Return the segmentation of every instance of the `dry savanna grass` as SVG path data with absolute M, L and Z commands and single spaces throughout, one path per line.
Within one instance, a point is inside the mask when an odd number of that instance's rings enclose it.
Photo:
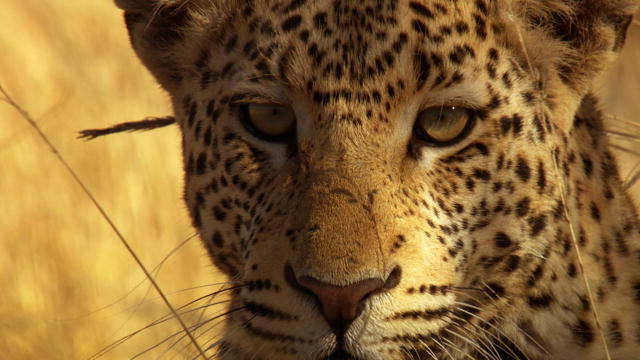
M 111 1 L 65 0 L 11 0 L 2 2 L 0 45 L 0 83 L 22 107 L 28 110 L 104 207 L 145 264 L 151 269 L 194 232 L 183 205 L 179 133 L 175 127 L 142 134 L 113 136 L 88 142 L 76 139 L 77 131 L 89 127 L 99 127 L 152 115 L 168 115 L 170 110 L 167 98 L 139 63 L 130 48 L 121 16 Z M 89 200 L 44 144 L 16 111 L 4 103 L 0 103 L 0 195 L 0 359 L 86 359 L 119 338 L 144 327 L 168 313 L 168 309 L 149 286 L 139 268 Z M 156 279 L 176 307 L 218 288 L 214 286 L 179 291 L 224 280 L 210 264 L 195 237 L 182 246 L 163 266 Z M 163 340 L 180 329 L 174 320 L 140 333 L 104 355 L 105 360 L 129 358 Z M 167 354 L 166 358 L 186 358 L 194 351 L 183 341 Z M 158 358 L 168 348 L 164 345 L 142 358 Z M 215 337 L 219 326 L 201 337 L 203 343 Z M 199 312 L 192 312 L 186 320 L 196 322 Z
M 0 43 L 0 83 L 20 105 L 27 109 L 104 207 L 145 265 L 151 268 L 170 255 L 155 277 L 173 305 L 179 306 L 221 288 L 214 284 L 225 280 L 209 263 L 196 238 L 188 239 L 194 233 L 181 198 L 181 163 L 177 128 L 167 128 L 147 133 L 115 135 L 87 142 L 76 139 L 76 131 L 90 127 L 101 127 L 120 122 L 170 114 L 167 98 L 139 63 L 130 49 L 120 14 L 110 1 L 65 0 L 7 0 L 2 3 Z M 141 358 L 194 358 L 195 351 L 182 336 L 169 337 L 181 328 L 174 320 L 150 327 L 103 353 L 101 349 L 165 316 L 168 310 L 113 232 L 86 196 L 36 134 L 14 109 L 5 103 L 0 103 L 0 237 L 0 359 L 87 359 L 97 354 L 104 359 L 129 359 L 159 343 Z M 606 101 L 606 112 L 612 116 L 610 126 L 616 132 L 639 135 L 640 93 L 640 25 L 635 25 L 622 61 L 618 62 L 599 90 Z M 624 175 L 632 173 L 640 157 L 639 141 L 628 136 L 612 135 L 618 146 L 625 148 Z M 221 298 L 191 304 L 184 320 L 190 325 L 223 311 L 221 306 L 208 307 L 205 315 L 196 309 Z M 210 343 L 222 329 L 222 325 L 212 321 L 200 329 L 198 341 L 203 344 Z M 635 194 L 640 199 L 640 189 L 636 183 Z

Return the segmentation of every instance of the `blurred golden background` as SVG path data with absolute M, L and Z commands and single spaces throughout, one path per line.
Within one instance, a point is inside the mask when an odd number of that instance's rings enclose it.
M 87 142 L 76 139 L 78 130 L 108 126 L 120 122 L 170 114 L 168 99 L 137 60 L 130 48 L 120 13 L 109 0 L 4 0 L 0 14 L 0 83 L 21 106 L 28 110 L 102 204 L 147 267 L 153 268 L 182 243 L 186 241 L 162 266 L 157 279 L 173 304 L 178 306 L 219 289 L 215 282 L 226 281 L 210 264 L 196 237 L 188 240 L 194 233 L 181 198 L 182 184 L 179 134 L 175 127 L 144 133 L 114 135 Z M 180 329 L 173 320 L 145 330 L 101 355 L 100 350 L 126 335 L 148 326 L 168 312 L 138 267 L 89 200 L 41 140 L 12 107 L 0 101 L 0 347 L 0 359 L 87 359 L 97 354 L 102 359 L 128 359 L 160 343 L 139 358 L 193 359 L 194 351 L 185 340 L 168 348 L 181 337 L 170 337 Z M 606 103 L 606 113 L 611 115 L 611 127 L 623 132 L 640 134 L 640 104 L 640 25 L 634 24 L 622 58 L 598 88 Z M 640 158 L 638 140 L 614 137 L 617 145 L 625 148 L 624 175 L 630 174 Z M 212 323 L 199 337 L 201 344 L 211 343 L 222 326 Z M 190 324 L 198 323 L 202 314 L 193 310 L 186 317 Z M 640 200 L 640 190 L 637 183 L 633 189 Z M 207 316 L 222 310 L 213 307 Z
M 194 232 L 182 200 L 182 170 L 179 134 L 175 126 L 146 133 L 116 135 L 87 142 L 76 138 L 78 130 L 171 113 L 168 99 L 137 59 L 130 48 L 121 14 L 109 0 L 9 0 L 2 2 L 0 42 L 0 83 L 21 106 L 28 110 L 102 204 L 147 267 L 152 268 Z M 121 337 L 147 326 L 167 313 L 167 309 L 146 281 L 136 288 L 145 277 L 86 196 L 40 139 L 14 109 L 0 101 L 0 341 L 0 359 L 87 359 Z M 210 264 L 197 238 L 193 238 L 164 264 L 157 279 L 173 304 L 178 306 L 214 290 L 215 286 L 175 292 L 224 280 Z M 135 336 L 102 357 L 108 359 L 127 359 L 167 338 L 179 329 L 175 321 L 171 320 L 164 326 L 155 326 Z M 166 358 L 187 358 L 194 351 L 183 341 L 166 354 Z M 173 342 L 173 338 L 157 350 L 141 358 L 158 359 Z M 203 344 L 216 336 L 211 332 L 201 338 Z

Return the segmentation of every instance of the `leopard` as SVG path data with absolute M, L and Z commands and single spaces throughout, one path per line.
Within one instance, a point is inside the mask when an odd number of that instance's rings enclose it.
M 123 13 L 133 49 L 170 98 L 181 136 L 184 170 L 184 197 L 191 220 L 212 263 L 234 283 L 224 332 L 216 343 L 204 345 L 223 360 L 276 359 L 334 360 L 439 359 L 640 359 L 640 224 L 637 209 L 623 184 L 609 141 L 594 84 L 621 49 L 639 2 L 628 0 L 114 0 Z

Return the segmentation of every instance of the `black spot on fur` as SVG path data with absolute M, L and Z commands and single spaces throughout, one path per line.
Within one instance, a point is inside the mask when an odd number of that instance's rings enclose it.
M 593 330 L 591 326 L 587 321 L 583 320 L 579 320 L 577 324 L 573 325 L 571 328 L 574 339 L 577 344 L 583 347 L 588 346 L 594 339 L 594 334 Z
M 195 174 L 198 175 L 202 175 L 205 173 L 206 169 L 207 155 L 205 152 L 201 152 L 198 156 L 196 161 L 195 170 Z
M 520 257 L 516 255 L 510 255 L 505 262 L 505 266 L 504 270 L 507 272 L 512 272 L 516 270 L 519 266 L 520 261 Z
M 527 182 L 530 179 L 531 175 L 530 168 L 527 161 L 523 158 L 519 157 L 516 164 L 516 168 L 515 170 L 516 174 L 523 182 Z
M 417 2 L 413 1 L 409 3 L 409 6 L 413 12 L 421 16 L 429 19 L 433 19 L 435 17 L 434 16 L 433 12 L 423 5 Z
M 416 68 L 417 74 L 417 91 L 423 88 L 426 82 L 426 81 L 430 74 L 431 66 L 429 61 L 426 55 L 421 51 L 417 51 L 414 55 L 414 63 Z
M 299 15 L 295 15 L 285 20 L 282 24 L 282 28 L 285 32 L 289 32 L 298 28 L 303 18 Z
M 531 231 L 530 232 L 531 236 L 536 236 L 545 229 L 546 225 L 546 216 L 544 215 L 539 215 L 541 216 L 536 216 L 529 218 L 529 222 Z
M 597 205 L 593 202 L 591 202 L 590 207 L 590 212 L 591 216 L 595 221 L 600 222 L 601 216 L 600 211 Z
M 530 307 L 538 309 L 541 308 L 547 308 L 553 302 L 553 298 L 550 294 L 544 293 L 543 294 L 535 296 L 530 296 L 528 299 L 528 303 Z
M 615 346 L 620 346 L 623 342 L 624 339 L 620 323 L 617 319 L 613 319 L 608 322 L 607 327 L 609 342 Z
M 220 232 L 216 231 L 213 236 L 212 239 L 213 244 L 217 247 L 221 249 L 224 245 L 224 239 L 221 234 Z
M 531 200 L 529 197 L 524 197 L 524 198 L 517 202 L 516 205 L 516 213 L 518 217 L 523 217 L 527 215 L 529 211 Z
M 512 245 L 512 241 L 510 237 L 504 233 L 502 232 L 497 232 L 495 236 L 495 242 L 497 247 L 502 248 L 507 248 L 511 246 Z

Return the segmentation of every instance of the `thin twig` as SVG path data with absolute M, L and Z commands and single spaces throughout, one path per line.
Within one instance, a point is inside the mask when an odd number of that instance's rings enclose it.
M 79 176 L 60 153 L 57 148 L 25 109 L 18 105 L 7 92 L 0 83 L 0 93 L 4 96 L 0 100 L 6 102 L 18 112 L 21 116 L 37 133 L 64 167 L 74 180 L 81 188 L 119 239 L 148 279 L 178 322 L 184 330 L 199 353 L 203 360 L 208 359 L 203 350 L 197 342 L 182 319 L 176 311 L 164 293 L 118 228 Z
M 91 140 L 101 136 L 128 131 L 128 132 L 139 131 L 147 131 L 171 125 L 176 123 L 175 117 L 171 116 L 167 116 L 165 117 L 148 117 L 139 121 L 126 122 L 117 124 L 106 128 L 98 129 L 88 129 L 80 131 L 78 138 L 82 139 Z

